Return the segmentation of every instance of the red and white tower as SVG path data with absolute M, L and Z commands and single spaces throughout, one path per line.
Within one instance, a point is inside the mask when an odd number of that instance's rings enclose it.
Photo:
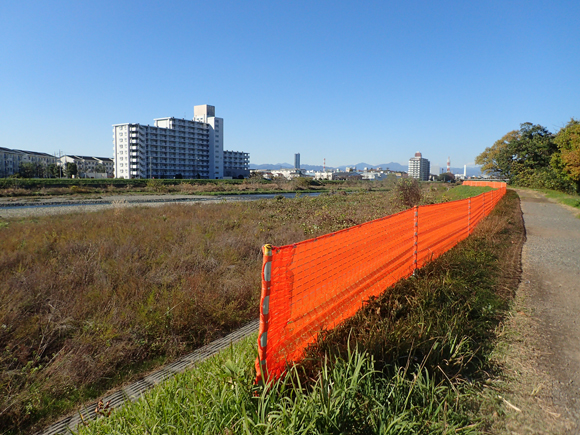
M 450 157 L 448 157 L 447 164 L 447 173 L 450 173 L 451 172 L 450 163 Z

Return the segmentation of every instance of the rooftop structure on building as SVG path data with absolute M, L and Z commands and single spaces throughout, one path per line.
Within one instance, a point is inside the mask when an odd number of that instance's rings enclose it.
M 430 174 L 430 163 L 428 159 L 423 158 L 421 152 L 416 152 L 414 157 L 409 159 L 408 170 L 408 177 L 415 178 L 424 181 L 428 181 Z
M 194 119 L 190 120 L 171 117 L 154 119 L 154 126 L 130 123 L 124 124 L 114 124 L 113 129 L 113 138 L 115 154 L 115 176 L 121 178 L 209 178 L 213 179 L 249 177 L 249 154 L 237 151 L 224 151 L 224 120 L 215 116 L 215 106 L 199 105 L 194 107 Z

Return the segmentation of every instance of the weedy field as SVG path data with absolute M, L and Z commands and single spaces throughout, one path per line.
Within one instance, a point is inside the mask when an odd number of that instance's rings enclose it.
M 422 192 L 411 181 L 399 185 L 390 192 L 365 192 L 326 194 L 317 197 L 206 205 L 171 205 L 154 208 L 129 208 L 122 205 L 113 210 L 19 220 L 0 220 L 0 409 L 0 427 L 9 433 L 32 430 L 75 408 L 80 402 L 96 398 L 108 389 L 225 334 L 257 316 L 260 287 L 261 246 L 265 243 L 283 245 L 344 228 L 402 210 L 416 201 L 429 202 L 439 201 L 447 186 L 425 184 Z
M 344 190 L 351 191 L 386 190 L 391 189 L 396 182 L 395 175 L 387 179 L 379 181 L 359 180 L 324 180 L 316 181 L 309 178 L 297 178 L 293 180 L 278 178 L 271 180 L 252 178 L 241 180 L 206 180 L 140 179 L 99 179 L 95 180 L 87 179 L 0 179 L 0 197 L 31 197 L 38 198 L 54 196 L 85 196 L 122 194 L 124 195 L 150 193 L 201 195 L 228 195 L 259 193 L 281 193 L 303 191 L 337 191 Z
M 79 428 L 81 434 L 199 433 L 224 434 L 412 434 L 487 433 L 502 412 L 495 395 L 490 392 L 501 368 L 495 365 L 492 356 L 496 336 L 518 285 L 521 249 L 525 237 L 518 196 L 509 190 L 506 196 L 487 219 L 482 221 L 472 236 L 410 278 L 398 283 L 381 296 L 370 301 L 356 316 L 320 337 L 317 343 L 309 348 L 303 361 L 290 369 L 286 377 L 265 387 L 255 385 L 253 364 L 256 356 L 256 335 L 195 368 L 148 392 L 143 399 Z

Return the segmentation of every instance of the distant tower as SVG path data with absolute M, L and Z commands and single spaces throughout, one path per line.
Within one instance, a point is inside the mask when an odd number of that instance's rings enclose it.
M 447 164 L 447 173 L 451 173 L 450 161 L 450 157 L 448 157 Z
M 323 172 L 327 171 L 326 170 L 325 167 L 325 157 L 323 160 Z
M 295 166 L 294 164 L 295 169 L 300 169 L 300 155 L 301 154 L 297 153 L 295 155 Z
M 467 165 L 464 165 L 464 178 L 468 177 L 467 176 Z

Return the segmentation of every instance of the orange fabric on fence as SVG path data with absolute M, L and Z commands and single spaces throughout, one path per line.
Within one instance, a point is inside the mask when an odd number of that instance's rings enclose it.
M 428 262 L 433 260 L 450 249 L 468 236 L 468 213 L 469 199 L 451 202 L 418 207 L 418 250 L 417 267 L 421 268 Z
M 419 207 L 299 243 L 279 247 L 265 246 L 262 274 L 262 295 L 260 307 L 260 326 L 256 367 L 259 380 L 278 376 L 284 372 L 286 365 L 299 359 L 307 345 L 313 342 L 321 330 L 330 329 L 355 314 L 370 297 L 379 295 L 396 282 L 411 275 L 415 269 L 438 257 L 469 235 L 480 220 L 489 213 L 505 192 L 505 183 L 501 183 L 500 190 L 488 192 L 470 199 Z

